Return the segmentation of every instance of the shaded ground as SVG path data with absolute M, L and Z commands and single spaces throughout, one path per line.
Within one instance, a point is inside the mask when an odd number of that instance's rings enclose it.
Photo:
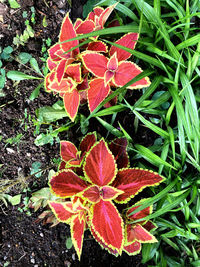
M 33 214 L 30 218 L 24 213 L 20 213 L 15 206 L 14 207 L 0 209 L 0 266 L 35 266 L 33 267 L 43 266 L 53 267 L 66 266 L 145 266 L 140 264 L 141 256 L 130 257 L 125 254 L 118 258 L 110 255 L 95 242 L 87 232 L 84 244 L 82 258 L 80 264 L 77 258 L 74 249 L 67 250 L 65 245 L 66 237 L 70 235 L 68 226 L 61 224 L 53 228 L 36 223 L 35 222 L 39 213 Z M 34 144 L 35 138 L 34 134 L 35 128 L 33 121 L 35 117 L 35 110 L 46 105 L 52 105 L 58 98 L 46 93 L 42 90 L 40 96 L 31 103 L 28 97 L 38 84 L 38 81 L 23 81 L 18 84 L 8 80 L 4 89 L 5 97 L 0 97 L 0 167 L 0 176 L 1 182 L 7 179 L 14 182 L 19 177 L 24 177 L 29 176 L 32 163 L 37 161 L 41 162 L 43 168 L 51 165 L 53 157 L 58 158 L 59 145 L 55 141 L 53 145 L 37 146 Z M 35 32 L 35 37 L 30 39 L 25 46 L 21 46 L 13 53 L 26 52 L 30 53 L 36 57 L 42 66 L 42 61 L 40 60 L 43 41 L 50 37 L 52 41 L 52 44 L 56 42 L 62 20 L 69 7 L 66 0 L 55 1 L 35 0 L 19 1 L 21 9 L 10 9 L 7 1 L 0 5 L 0 13 L 1 17 L 0 28 L 0 46 L 4 47 L 11 45 L 16 34 L 22 34 L 25 28 L 25 19 L 22 12 L 26 11 L 30 21 L 32 12 L 30 7 L 35 7 L 35 16 L 36 24 L 32 25 Z M 44 186 L 47 181 L 47 173 L 43 173 L 42 177 L 38 179 L 36 185 L 33 186 L 33 177 L 28 180 L 30 182 L 29 186 L 34 191 Z M 82 12 L 82 7 L 83 1 L 75 1 L 71 13 L 73 19 L 80 16 Z M 62 137 L 67 137 L 72 141 L 78 142 L 78 138 L 83 134 L 75 127 Z M 16 61 L 4 62 L 6 70 L 24 70 L 24 66 L 20 66 Z M 130 122 L 133 118 L 129 115 L 122 114 L 123 121 L 122 124 L 130 125 L 129 130 L 129 134 L 134 137 L 134 132 L 131 126 Z M 106 135 L 106 131 L 94 121 L 92 121 L 90 130 L 96 130 Z M 43 20 L 46 15 L 47 28 L 42 26 Z M 15 194 L 19 192 L 16 186 L 10 191 Z M 144 133 L 139 137 L 146 143 L 146 137 Z M 30 195 L 27 191 L 23 196 Z M 13 143 L 8 141 L 8 139 L 13 139 Z M 133 94 L 132 98 L 134 102 L 135 97 Z M 14 139 L 17 135 L 19 139 Z

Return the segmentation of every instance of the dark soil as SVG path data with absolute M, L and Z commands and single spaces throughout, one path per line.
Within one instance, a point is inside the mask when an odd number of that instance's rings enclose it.
M 109 254 L 98 245 L 91 237 L 89 233 L 86 233 L 81 261 L 79 263 L 74 248 L 68 250 L 65 245 L 66 237 L 70 235 L 69 226 L 60 224 L 53 228 L 35 222 L 41 211 L 37 213 L 33 213 L 30 217 L 25 214 L 18 211 L 18 207 L 15 206 L 7 208 L 3 206 L 0 209 L 0 266 L 11 266 L 15 267 L 32 266 L 37 267 L 48 266 L 48 267 L 65 266 L 146 266 L 141 264 L 141 256 L 130 257 L 125 254 L 117 258 Z M 54 145 L 36 146 L 34 142 L 36 137 L 34 134 L 35 128 L 33 121 L 35 117 L 35 110 L 40 107 L 51 105 L 57 101 L 58 97 L 49 94 L 42 90 L 38 98 L 31 102 L 29 99 L 30 94 L 38 85 L 38 81 L 23 81 L 14 84 L 11 80 L 7 80 L 4 90 L 5 96 L 0 98 L 0 176 L 1 184 L 6 183 L 8 179 L 10 183 L 15 182 L 24 177 L 29 176 L 32 164 L 37 161 L 41 163 L 43 168 L 51 166 L 53 158 L 59 158 L 59 144 L 54 141 Z M 57 40 L 58 34 L 62 20 L 67 11 L 71 9 L 71 16 L 73 21 L 82 14 L 82 6 L 85 1 L 75 1 L 70 9 L 67 0 L 56 0 L 52 1 L 38 0 L 26 0 L 20 1 L 21 9 L 10 9 L 7 1 L 0 5 L 0 14 L 3 14 L 3 20 L 0 24 L 0 47 L 5 47 L 11 45 L 16 34 L 22 34 L 25 28 L 25 18 L 23 18 L 23 11 L 27 11 L 28 18 L 31 19 L 31 7 L 34 7 L 36 12 L 36 24 L 32 25 L 35 32 L 35 37 L 30 39 L 25 46 L 19 46 L 14 53 L 24 52 L 28 52 L 38 59 L 38 63 L 42 65 L 41 56 L 41 49 L 43 41 L 50 37 L 53 45 Z M 134 116 L 126 113 L 121 113 L 117 119 L 126 129 L 132 138 L 142 144 L 146 144 L 151 145 L 157 136 L 149 134 L 147 131 L 139 133 L 136 137 L 132 126 L 133 124 Z M 30 177 L 27 181 L 21 179 L 33 192 L 45 186 L 47 182 L 48 172 L 43 172 L 43 175 L 34 182 L 35 177 Z M 82 134 L 78 126 L 74 126 L 69 132 L 62 134 L 62 139 L 68 139 L 78 144 Z M 95 120 L 91 120 L 89 128 L 89 132 L 95 130 L 105 137 L 108 132 Z M 24 67 L 15 62 L 5 62 L 5 70 L 20 70 L 24 72 Z M 140 93 L 134 92 L 128 98 L 133 103 L 136 101 Z M 10 188 L 9 194 L 18 194 L 21 189 L 17 186 Z M 8 142 L 8 139 L 16 137 L 20 136 L 19 140 L 13 143 Z M 46 15 L 47 27 L 43 27 L 41 22 Z M 81 108 L 81 113 L 87 112 L 85 107 Z M 31 196 L 27 192 L 22 195 Z

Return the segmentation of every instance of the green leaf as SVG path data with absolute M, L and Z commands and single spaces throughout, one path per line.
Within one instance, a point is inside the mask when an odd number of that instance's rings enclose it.
M 193 46 L 199 43 L 200 41 L 200 34 L 198 34 L 182 42 L 175 47 L 179 50 L 186 48 L 190 46 Z
M 35 33 L 33 29 L 30 25 L 27 25 L 27 29 L 26 30 L 27 32 L 30 37 L 34 37 L 34 33 Z
M 8 0 L 9 3 L 11 8 L 16 9 L 16 8 L 20 8 L 21 7 L 17 1 L 15 0 Z
M 17 194 L 19 195 L 16 195 L 9 199 L 9 202 L 14 206 L 20 204 L 21 200 L 21 194 Z
M 118 104 L 120 105 L 116 105 L 102 110 L 98 112 L 93 116 L 96 117 L 97 117 L 110 115 L 120 112 L 124 110 L 126 110 L 126 106 L 125 108 L 124 105 Z
M 48 25 L 46 18 L 46 15 L 45 15 L 42 21 L 42 23 L 43 27 L 47 27 Z
M 159 127 L 147 120 L 139 113 L 135 110 L 131 109 L 133 113 L 137 116 L 140 121 L 144 123 L 146 127 L 147 127 L 159 135 L 164 137 L 165 138 L 169 138 L 169 136 L 168 132 L 167 132 L 161 128 Z M 126 103 L 128 102 L 126 101 L 125 101 Z
M 38 77 L 28 75 L 24 73 L 17 71 L 8 71 L 7 74 L 7 78 L 9 78 L 9 79 L 17 81 L 29 79 L 43 79 Z
M 33 175 L 34 173 L 37 178 L 41 177 L 42 173 L 41 171 L 40 173 L 41 169 L 41 163 L 37 161 L 33 163 L 32 164 L 32 165 L 30 174 Z M 38 174 L 35 174 L 36 173 Z
M 90 11 L 91 12 L 92 11 L 95 4 L 99 2 L 99 0 L 88 0 L 84 6 L 83 7 L 83 17 L 86 18 Z
M 41 122 L 45 122 L 47 123 L 61 119 L 68 116 L 65 110 L 59 110 L 49 106 L 45 106 L 47 107 L 43 107 L 36 110 L 37 117 L 38 117 Z
M 150 149 L 138 144 L 136 144 L 135 147 L 141 156 L 147 160 L 151 163 L 159 167 L 161 165 L 163 165 L 170 168 L 175 169 L 172 165 L 165 161 L 161 158 L 152 152 Z
M 114 127 L 113 126 L 102 119 L 98 117 L 96 117 L 99 122 L 112 134 L 118 137 L 122 137 L 123 135 L 123 133 Z
M 35 140 L 35 142 L 34 142 L 36 146 L 42 146 L 48 144 L 49 144 L 53 145 L 54 139 L 54 137 L 50 134 L 52 133 L 48 134 L 42 134 L 44 133 L 40 134 L 39 134 Z
M 200 265 L 200 260 L 195 261 L 191 262 L 191 265 L 197 267 L 199 267 Z
M 3 49 L 3 53 L 10 54 L 13 52 L 13 48 L 10 46 L 8 46 Z
M 70 237 L 69 236 L 66 240 L 66 247 L 67 249 L 71 249 L 73 245 L 72 241 Z
M 5 74 L 5 69 L 0 69 L 0 74 L 1 72 L 0 79 L 0 88 L 1 92 L 0 95 L 1 97 L 5 95 L 1 89 L 3 89 L 6 81 Z
M 37 62 L 35 58 L 32 57 L 30 60 L 30 64 L 33 69 L 42 76 L 43 76 L 42 72 L 40 70 Z
M 37 98 L 40 92 L 40 87 L 41 89 L 44 85 L 43 81 L 42 83 L 41 83 L 34 89 L 29 98 L 29 100 L 33 101 L 36 97 Z
M 28 53 L 23 52 L 21 53 L 20 53 L 18 57 L 21 63 L 24 64 L 28 63 L 31 58 L 33 58 L 31 57 L 33 56 Z

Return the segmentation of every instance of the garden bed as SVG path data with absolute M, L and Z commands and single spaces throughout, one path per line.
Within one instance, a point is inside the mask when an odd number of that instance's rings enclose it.
M 40 80 L 23 79 L 19 81 L 6 78 L 5 72 L 20 71 L 27 75 L 41 77 L 40 69 L 46 77 L 48 70 L 45 66 L 48 55 L 47 50 L 57 42 L 63 19 L 68 11 L 73 23 L 88 12 L 93 1 L 73 1 L 61 0 L 38 0 L 12 1 L 2 0 L 0 6 L 0 152 L 0 266 L 32 266 L 36 267 L 47 266 L 147 266 L 147 262 L 152 266 L 200 266 L 199 229 L 200 202 L 199 181 L 200 164 L 199 159 L 199 138 L 200 134 L 199 115 L 199 105 L 200 101 L 199 84 L 200 51 L 198 30 L 200 16 L 196 1 L 192 0 L 189 7 L 185 0 L 173 1 L 173 5 L 159 1 L 126 1 L 120 1 L 122 9 L 118 6 L 112 13 L 110 20 L 117 18 L 120 23 L 141 32 L 137 45 L 130 60 L 138 64 L 150 78 L 151 86 L 139 90 L 126 90 L 118 92 L 118 104 L 115 108 L 96 110 L 92 117 L 87 104 L 80 105 L 75 119 L 66 114 L 58 119 L 48 119 L 44 114 L 56 103 L 55 111 L 63 109 L 59 95 L 47 92 Z M 49 171 L 57 171 L 62 155 L 60 155 L 60 140 L 70 141 L 77 147 L 85 134 L 96 131 L 98 140 L 103 137 L 107 143 L 117 137 L 126 137 L 128 141 L 128 151 L 130 158 L 130 166 L 151 171 L 165 177 L 165 181 L 157 187 L 146 189 L 127 204 L 121 205 L 124 209 L 143 198 L 149 198 L 156 214 L 151 217 L 158 227 L 154 233 L 158 241 L 152 244 L 142 244 L 143 251 L 135 256 L 129 256 L 124 252 L 118 257 L 111 255 L 97 243 L 89 230 L 85 232 L 82 255 L 80 262 L 70 240 L 70 227 L 66 224 L 60 223 L 54 227 L 37 217 L 45 210 L 41 207 L 35 213 L 29 202 L 33 193 L 47 186 L 50 178 Z M 111 35 L 102 35 L 100 39 L 114 42 L 124 34 L 122 31 L 112 39 Z M 58 178 L 59 173 L 52 178 Z M 54 187 L 50 185 L 53 194 Z M 95 78 L 90 74 L 90 79 Z

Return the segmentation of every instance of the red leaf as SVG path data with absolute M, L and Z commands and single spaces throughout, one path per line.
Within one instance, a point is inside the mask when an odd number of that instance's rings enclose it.
M 53 91 L 60 93 L 64 93 L 72 90 L 76 87 L 76 83 L 69 77 L 67 78 L 63 78 L 60 84 L 57 81 L 55 77 L 54 81 L 49 84 L 48 88 Z
M 82 22 L 76 27 L 76 33 L 79 34 L 86 34 L 94 31 L 95 29 L 95 25 L 93 21 L 91 20 L 87 20 Z
M 49 70 L 51 71 L 58 65 L 53 61 L 52 61 L 50 57 L 47 59 L 47 65 Z
M 61 162 L 58 168 L 59 171 L 65 169 L 66 169 L 66 162 L 65 161 L 61 161 Z
M 69 13 L 68 12 L 64 19 L 62 23 L 62 24 L 59 37 L 59 42 L 63 42 L 65 43 L 60 44 L 64 51 L 67 51 L 75 46 L 77 46 L 79 44 L 78 40 L 76 40 L 68 42 L 64 42 L 65 41 L 69 39 L 74 38 L 76 37 L 76 33 L 72 23 L 69 17 Z M 73 57 L 78 54 L 79 54 L 79 48 L 76 48 L 76 49 L 72 51 Z
M 88 133 L 82 140 L 80 144 L 80 152 L 81 150 L 83 154 L 83 152 L 88 152 L 93 145 L 94 145 L 97 140 L 96 133 L 94 132 L 92 133 Z
M 74 28 L 77 29 L 79 25 L 83 22 L 82 19 L 78 18 L 77 18 L 74 24 Z
M 99 243 L 102 248 L 107 250 L 110 254 L 112 254 L 116 256 L 118 255 L 118 251 L 115 249 L 110 248 L 110 247 L 103 242 L 94 231 L 92 227 L 92 224 L 90 228 L 90 229 L 93 236 L 95 240 Z
M 143 223 L 143 227 L 148 231 L 152 231 L 150 230 L 155 229 L 157 228 L 156 224 L 155 224 L 151 221 L 147 221 L 144 225 Z
M 141 219 L 151 214 L 153 210 L 153 206 L 150 206 L 140 211 L 135 213 L 136 214 L 129 215 L 139 207 L 141 206 L 142 202 L 143 202 L 147 199 L 142 199 L 142 200 L 136 203 L 137 204 L 141 204 L 139 205 L 138 205 L 129 209 L 126 214 L 128 218 L 129 219 L 135 221 L 139 219 Z M 142 224 L 146 221 L 142 221 L 140 222 L 138 223 L 141 224 Z
M 126 47 L 132 49 L 134 49 L 139 36 L 138 33 L 129 33 L 125 35 L 117 41 L 115 43 Z M 115 46 L 111 46 L 110 52 L 110 56 L 112 56 L 116 51 L 117 53 L 117 55 L 118 61 L 127 60 L 131 55 L 132 54 L 122 49 L 118 48 Z
M 125 61 L 121 61 L 123 62 L 120 62 L 117 70 L 115 73 L 114 79 L 113 81 L 116 86 L 121 87 L 123 86 L 134 78 L 141 73 L 142 73 L 142 70 L 135 64 L 131 62 Z M 147 87 L 151 84 L 149 78 L 147 77 L 144 78 L 134 83 L 127 87 L 127 88 L 132 89 L 137 89 Z
M 124 237 L 123 232 L 124 232 L 123 221 L 117 210 L 114 205 L 111 201 L 106 201 L 100 200 L 98 203 L 94 204 L 91 208 L 91 221 L 92 227 L 95 233 L 102 242 L 109 247 L 114 250 L 117 250 L 118 253 L 121 254 L 123 246 L 124 241 Z
M 105 86 L 104 79 L 98 78 L 94 78 L 96 79 L 91 80 L 89 84 L 90 87 L 88 91 L 87 92 L 88 98 L 88 102 L 89 108 L 91 112 L 94 111 L 95 108 L 106 98 L 110 91 L 110 86 L 108 85 Z
M 66 92 L 63 97 L 63 98 L 65 109 L 68 115 L 72 121 L 74 121 L 77 114 L 80 102 L 80 97 L 79 93 L 75 88 L 74 90 L 70 92 Z
M 123 249 L 129 256 L 133 256 L 139 254 L 139 253 L 141 250 L 141 243 L 137 241 L 133 242 L 133 243 L 129 245 L 125 245 Z
M 60 153 L 62 158 L 66 163 L 64 164 L 68 163 L 68 165 L 79 166 L 80 166 L 81 162 L 82 159 L 79 157 L 77 148 L 76 148 L 74 144 L 68 141 L 61 141 L 60 144 Z
M 56 61 L 60 61 L 61 58 L 56 54 L 60 49 L 61 51 L 61 47 L 60 44 L 56 43 L 58 44 L 56 44 L 49 48 L 48 52 L 51 59 L 51 60 Z
M 101 41 L 95 41 L 90 43 L 89 42 L 87 50 L 89 50 L 98 52 L 102 52 L 107 53 L 107 48 L 106 44 Z
M 117 197 L 116 201 L 120 203 L 126 203 L 132 198 L 146 187 L 149 186 L 154 186 L 160 184 L 164 179 L 158 174 L 148 170 L 139 169 L 135 168 L 128 168 L 130 169 L 125 169 L 119 170 L 117 176 L 112 185 L 113 186 L 119 189 L 124 191 L 124 194 L 121 195 Z
M 85 93 L 86 95 L 85 99 L 86 98 L 87 101 L 87 97 L 86 90 L 89 89 L 88 77 L 86 76 L 83 81 L 83 82 L 77 85 L 77 89 L 79 92 L 80 93 Z
M 109 199 L 109 201 L 116 198 L 119 195 L 123 193 L 123 191 L 122 191 L 110 186 L 103 186 L 100 191 L 100 194 L 103 200 L 108 201 Z
M 105 201 L 109 201 L 116 198 L 119 195 L 123 193 L 123 191 L 119 190 L 116 189 L 116 188 L 109 186 L 97 187 L 99 186 L 93 185 L 95 186 L 91 186 L 84 190 L 83 193 L 81 191 L 81 197 L 86 198 L 89 202 L 96 203 L 100 201 L 100 199 L 104 200 Z
M 81 65 L 79 62 L 78 64 L 74 64 L 68 65 L 65 72 L 67 76 L 71 77 L 74 80 L 78 83 L 80 83 L 82 79 L 81 76 Z
M 106 22 L 108 18 L 112 12 L 115 7 L 118 3 L 117 3 L 113 4 L 114 5 L 108 7 L 103 11 L 99 17 L 99 24 L 101 27 L 102 29 L 104 26 L 104 25 Z
M 66 60 L 61 60 L 57 66 L 56 71 L 56 77 L 59 84 L 60 84 L 61 81 L 64 75 L 66 64 L 67 63 Z
M 94 145 L 88 153 L 85 159 L 84 171 L 85 175 L 91 183 L 101 186 L 107 185 L 110 184 L 115 177 L 116 175 L 116 171 L 117 171 L 114 158 L 112 154 L 108 148 L 104 140 L 102 138 L 99 142 Z
M 142 243 L 152 243 L 157 242 L 157 239 L 144 228 L 139 224 L 134 225 L 129 224 L 126 228 L 127 228 L 127 241 L 128 243 L 132 243 L 134 241 L 138 241 Z
M 112 107 L 110 106 L 115 106 L 117 103 L 117 96 L 116 96 L 113 98 L 105 104 L 104 105 L 105 108 Z M 111 89 L 108 95 L 108 96 L 112 93 L 114 92 L 112 91 Z
M 52 176 L 52 177 L 49 183 L 52 193 L 59 197 L 64 198 L 70 197 L 84 190 L 87 186 L 86 182 L 84 181 L 71 170 L 68 169 L 68 170 L 59 171 L 59 172 Z
M 96 203 L 100 201 L 100 191 L 98 186 L 94 185 L 93 185 L 91 186 L 90 186 L 83 191 L 80 196 L 87 199 L 89 202 Z
M 115 158 L 117 165 L 118 169 L 125 168 L 127 168 L 129 164 L 129 160 L 127 151 L 127 139 L 125 138 L 118 138 L 114 140 L 108 145 L 112 153 L 115 157 Z
M 81 91 L 79 92 L 80 98 L 80 104 L 82 105 L 86 103 L 87 101 L 87 91 Z
M 86 223 L 84 219 L 80 220 L 79 217 L 80 216 L 74 216 L 74 217 L 71 222 L 71 234 L 72 242 L 73 244 L 79 259 L 80 260 L 82 249 L 83 240 Z
M 69 223 L 69 221 L 74 214 L 73 210 L 72 209 L 72 203 L 70 202 L 57 202 L 51 201 L 47 204 L 49 204 L 49 206 L 56 217 L 60 222 Z
M 110 22 L 107 26 L 107 28 L 113 27 L 120 26 L 120 21 L 118 19 L 114 19 L 114 20 Z
M 114 53 L 109 60 L 107 65 L 107 69 L 110 71 L 116 71 L 118 67 L 118 62 L 117 55 L 118 54 Z
M 46 91 L 49 92 L 51 91 L 51 88 L 49 88 L 50 82 L 51 84 L 50 77 L 52 73 L 48 73 L 46 77 L 45 76 L 44 85 Z
M 95 20 L 95 16 L 99 17 L 102 13 L 104 10 L 102 7 L 95 7 L 92 12 L 89 13 L 88 18 L 89 19 L 93 20 L 94 22 Z
M 110 81 L 111 81 L 115 74 L 114 72 L 108 70 L 105 72 L 104 81 L 105 79 L 105 83 L 107 86 Z
M 93 74 L 98 77 L 102 77 L 103 78 L 105 73 L 107 69 L 107 66 L 108 60 L 105 56 L 92 51 L 89 51 L 81 55 L 82 60 L 85 67 Z

